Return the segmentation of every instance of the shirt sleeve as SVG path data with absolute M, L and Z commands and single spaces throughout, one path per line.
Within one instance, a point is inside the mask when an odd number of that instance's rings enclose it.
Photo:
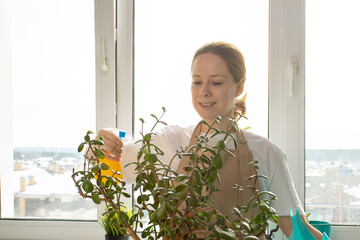
M 263 137 L 259 136 L 247 131 L 243 131 L 247 140 L 248 146 L 252 152 L 254 160 L 259 160 L 259 174 L 262 174 L 268 177 L 268 179 L 259 178 L 261 190 L 273 192 L 276 195 L 277 199 L 272 202 L 274 208 L 279 216 L 286 216 L 290 215 L 290 208 L 295 212 L 298 208 L 301 215 L 305 215 L 304 210 L 294 186 L 293 181 L 288 166 L 285 153 L 281 149 L 269 140 Z
M 279 160 L 275 169 L 272 175 L 273 176 L 269 176 L 269 191 L 270 191 L 276 194 L 277 198 L 274 202 L 273 206 L 276 210 L 279 216 L 286 216 L 290 215 L 290 208 L 295 212 L 298 208 L 300 215 L 305 215 L 304 210 L 294 186 L 293 182 L 288 166 L 285 153 L 281 152 L 278 156 Z

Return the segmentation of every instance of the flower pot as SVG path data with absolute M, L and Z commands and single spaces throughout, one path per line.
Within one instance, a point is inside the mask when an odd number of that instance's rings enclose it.
M 331 223 L 326 221 L 316 221 L 312 220 L 308 222 L 311 224 L 311 225 L 322 233 L 324 233 L 324 232 L 329 236 L 330 236 L 331 228 Z
M 105 240 L 129 240 L 129 236 L 114 236 L 106 234 L 105 236 Z

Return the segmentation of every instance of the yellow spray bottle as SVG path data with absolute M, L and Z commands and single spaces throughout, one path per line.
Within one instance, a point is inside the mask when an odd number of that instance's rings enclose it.
M 116 178 L 123 179 L 123 175 L 121 165 L 121 158 L 119 161 L 115 161 L 105 158 L 103 159 L 99 159 L 99 161 L 107 164 L 110 168 L 107 170 L 101 170 L 101 174 L 104 175 L 108 175 Z M 122 131 L 119 131 L 119 137 L 122 141 L 123 136 L 124 138 L 126 134 L 126 132 Z M 107 180 L 108 179 L 104 178 L 101 180 L 105 183 Z M 115 174 L 112 172 L 114 171 L 116 172 Z

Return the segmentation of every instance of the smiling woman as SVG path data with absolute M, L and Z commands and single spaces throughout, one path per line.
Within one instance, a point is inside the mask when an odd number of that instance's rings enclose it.
M 242 88 L 240 85 L 235 83 L 234 78 L 229 71 L 224 61 L 219 56 L 209 53 L 207 54 L 203 54 L 195 58 L 192 68 L 192 72 L 193 80 L 191 88 L 192 102 L 195 109 L 202 119 L 206 120 L 210 125 L 217 115 L 226 116 L 233 116 L 234 98 L 240 95 Z
M 244 115 L 246 111 L 246 108 L 244 98 L 236 101 L 233 100 L 241 95 L 244 89 L 244 85 L 246 72 L 243 55 L 236 47 L 224 42 L 217 42 L 208 44 L 199 49 L 194 56 L 191 70 L 193 79 L 191 88 L 192 100 L 193 106 L 202 119 L 206 120 L 210 124 L 217 115 L 224 116 L 230 116 L 234 117 L 234 109 Z M 224 126 L 220 126 L 220 129 L 226 129 L 227 123 L 223 122 Z M 237 101 L 243 104 L 236 104 Z

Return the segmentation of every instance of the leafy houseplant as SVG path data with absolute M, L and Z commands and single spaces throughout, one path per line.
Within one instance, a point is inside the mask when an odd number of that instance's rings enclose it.
M 105 206 L 105 211 L 100 218 L 100 222 L 104 229 L 106 233 L 105 238 L 106 236 L 106 240 L 127 240 L 128 238 L 128 233 L 119 219 L 119 215 L 115 212 L 113 215 L 114 209 L 110 206 L 106 207 Z M 127 214 L 127 219 L 129 219 L 129 223 L 132 227 L 134 223 L 133 224 L 134 219 L 131 218 L 134 214 L 133 209 L 130 209 L 125 207 L 121 207 L 120 210 L 121 211 Z M 117 228 L 118 225 L 120 229 Z
M 90 139 L 89 132 L 85 136 L 85 141 L 80 144 L 78 150 L 82 151 L 85 145 L 88 146 L 84 159 L 84 170 L 73 173 L 73 179 L 82 197 L 91 198 L 96 203 L 104 202 L 113 208 L 110 214 L 118 214 L 118 222 L 113 223 L 120 233 L 124 228 L 133 239 L 140 239 L 137 232 L 138 226 L 144 228 L 140 236 L 151 240 L 160 238 L 169 239 L 198 239 L 198 233 L 208 239 L 258 239 L 257 236 L 264 234 L 269 220 L 272 219 L 277 222 L 277 216 L 275 211 L 271 206 L 271 202 L 277 197 L 272 193 L 256 189 L 256 185 L 248 185 L 254 195 L 245 206 L 238 205 L 233 207 L 233 214 L 236 220 L 230 221 L 229 216 L 225 216 L 216 209 L 211 198 L 212 193 L 220 190 L 215 187 L 214 182 L 220 180 L 218 172 L 222 165 L 222 154 L 234 155 L 226 149 L 226 139 L 233 140 L 236 148 L 237 143 L 231 132 L 237 131 L 237 121 L 243 117 L 239 114 L 238 119 L 231 119 L 227 131 L 221 131 L 214 126 L 222 120 L 219 116 L 210 126 L 206 121 L 201 122 L 209 127 L 209 131 L 203 136 L 199 136 L 196 144 L 192 146 L 186 151 L 177 152 L 171 159 L 169 164 L 165 164 L 158 158 L 165 153 L 152 142 L 155 128 L 158 124 L 166 124 L 161 120 L 165 112 L 165 107 L 160 118 L 154 115 L 150 115 L 155 119 L 155 123 L 150 132 L 146 134 L 143 132 L 144 120 L 140 119 L 142 123 L 141 139 L 137 143 L 141 143 L 136 160 L 130 163 L 135 165 L 136 180 L 134 189 L 140 193 L 137 199 L 137 203 L 134 207 L 137 211 L 129 218 L 121 209 L 124 204 L 120 198 L 130 196 L 124 192 L 125 182 L 112 176 L 102 175 L 102 171 L 110 168 L 105 164 L 98 161 L 105 156 L 101 148 L 103 144 L 102 139 Z M 187 156 L 190 160 L 189 165 L 184 167 L 186 174 L 179 174 L 170 167 L 176 156 L 182 157 Z M 216 146 L 209 146 L 209 139 L 219 134 L 223 134 L 223 139 L 217 142 Z M 244 217 L 244 213 L 253 208 L 258 209 L 257 214 L 251 219 Z M 259 179 L 267 176 L 256 174 L 249 177 L 249 181 L 256 183 Z M 141 221 L 145 215 L 149 215 L 149 223 L 145 229 Z M 248 164 L 256 170 L 258 161 L 254 160 Z M 240 186 L 235 185 L 234 190 L 239 194 L 244 189 Z M 265 200 L 264 196 L 269 196 Z

